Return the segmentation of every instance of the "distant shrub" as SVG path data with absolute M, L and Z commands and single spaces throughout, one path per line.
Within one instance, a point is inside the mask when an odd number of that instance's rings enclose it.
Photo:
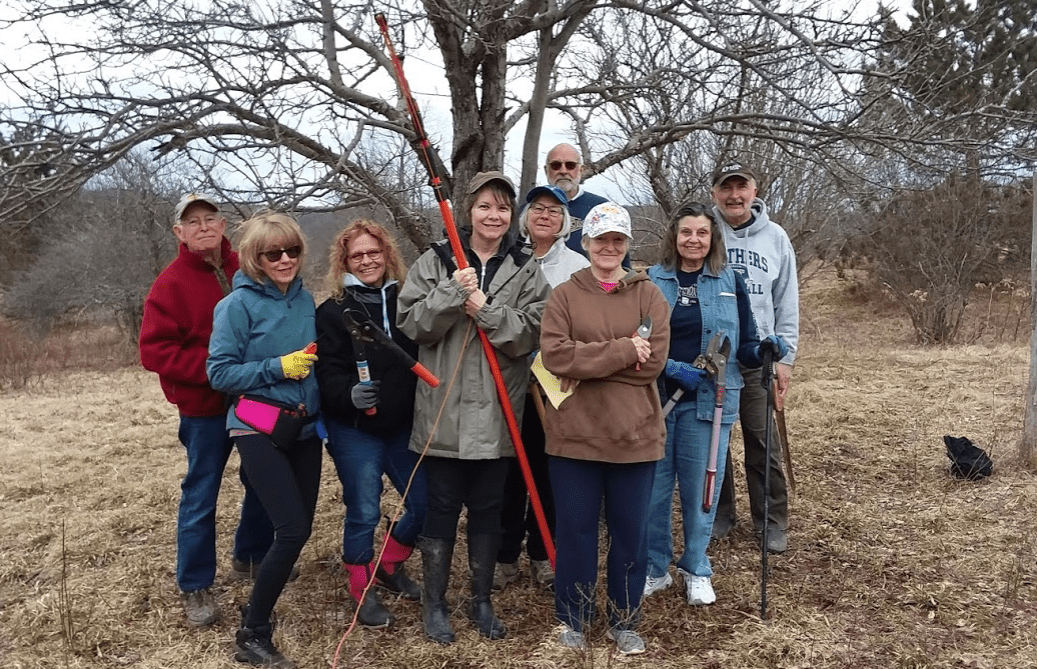
M 886 291 L 909 316 L 918 342 L 922 344 L 950 344 L 959 340 L 970 295 L 981 284 L 996 285 L 1022 268 L 1020 259 L 1029 258 L 1029 208 L 1033 199 L 1021 193 L 969 180 L 951 179 L 929 191 L 900 195 L 871 220 L 856 242 L 856 251 L 869 260 L 869 267 Z
M 42 377 L 42 370 L 41 360 L 46 357 L 38 346 L 9 322 L 0 321 L 0 391 L 7 390 L 15 390 L 39 383 Z

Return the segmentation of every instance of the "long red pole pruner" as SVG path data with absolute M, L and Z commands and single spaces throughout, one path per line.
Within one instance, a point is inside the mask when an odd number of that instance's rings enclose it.
M 412 144 L 418 152 L 430 176 L 430 183 L 435 193 L 449 241 L 459 270 L 469 267 L 453 216 L 446 184 L 440 172 L 443 167 L 424 130 L 419 111 L 408 85 L 399 59 L 394 48 L 384 14 L 378 13 L 375 18 L 381 32 L 394 69 L 396 80 L 409 112 L 417 138 Z M 498 396 L 526 485 L 537 522 L 551 565 L 555 565 L 555 550 L 541 501 L 535 485 L 532 472 L 521 440 L 519 427 L 508 397 L 507 389 L 494 349 L 485 332 L 476 328 L 497 390 Z

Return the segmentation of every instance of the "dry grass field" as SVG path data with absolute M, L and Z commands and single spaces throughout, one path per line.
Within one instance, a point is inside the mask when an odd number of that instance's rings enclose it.
M 638 658 L 613 658 L 603 629 L 592 630 L 590 651 L 579 653 L 556 646 L 551 598 L 523 580 L 494 599 L 511 632 L 503 642 L 484 641 L 463 617 L 464 548 L 458 547 L 450 595 L 459 642 L 447 648 L 424 641 L 417 604 L 387 600 L 399 623 L 388 631 L 355 630 L 343 639 L 352 611 L 335 559 L 341 532 L 341 494 L 327 458 L 315 532 L 301 559 L 302 578 L 288 587 L 278 607 L 280 648 L 302 667 L 514 668 L 593 667 L 832 669 L 874 667 L 1017 668 L 1037 666 L 1037 522 L 1037 479 L 1015 454 L 1022 425 L 1028 358 L 1026 341 L 926 349 L 915 346 L 907 321 L 885 302 L 863 300 L 858 285 L 822 275 L 811 280 L 804 291 L 802 351 L 793 381 L 788 418 L 798 488 L 792 498 L 791 550 L 770 560 L 768 622 L 759 618 L 760 558 L 747 526 L 745 489 L 738 491 L 742 523 L 731 538 L 712 547 L 718 603 L 708 608 L 689 609 L 675 587 L 646 600 L 641 630 L 649 650 Z M 23 389 L 0 391 L 0 665 L 5 668 L 108 667 L 211 669 L 230 666 L 237 605 L 247 598 L 247 585 L 228 581 L 230 540 L 240 491 L 233 457 L 220 504 L 220 567 L 216 586 L 225 616 L 214 628 L 196 632 L 185 625 L 174 582 L 174 521 L 184 460 L 176 435 L 177 420 L 153 376 L 134 365 L 105 370 L 47 373 Z M 959 482 L 950 478 L 941 438 L 946 434 L 968 436 L 991 453 L 996 463 L 995 475 L 982 482 Z M 417 554 L 410 570 L 421 573 Z

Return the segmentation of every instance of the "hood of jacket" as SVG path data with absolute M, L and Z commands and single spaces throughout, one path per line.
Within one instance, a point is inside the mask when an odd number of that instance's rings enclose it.
M 755 198 L 750 206 L 753 217 L 751 223 L 743 227 L 737 229 L 727 224 L 734 236 L 741 238 L 750 237 L 760 232 L 771 223 L 768 216 L 766 205 L 763 200 L 759 198 Z M 723 217 L 718 207 L 714 206 L 714 213 L 719 221 L 726 221 Z

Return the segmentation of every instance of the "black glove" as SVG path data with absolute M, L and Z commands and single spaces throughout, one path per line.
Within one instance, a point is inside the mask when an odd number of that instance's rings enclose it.
M 376 406 L 378 402 L 378 389 L 379 381 L 375 381 L 370 384 L 358 383 L 351 390 L 351 399 L 354 406 L 358 409 L 365 410 Z

